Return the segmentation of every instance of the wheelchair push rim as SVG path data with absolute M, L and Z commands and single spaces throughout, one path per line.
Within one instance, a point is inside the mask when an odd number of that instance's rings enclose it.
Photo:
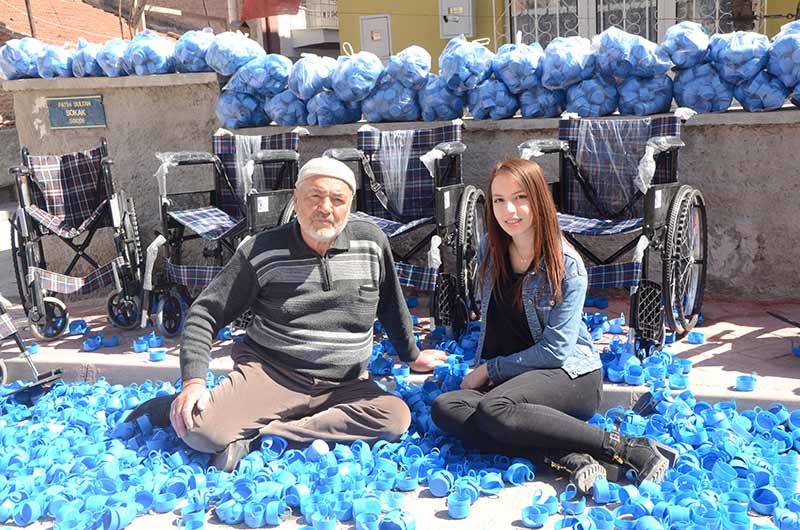
M 701 309 L 705 287 L 707 263 L 707 230 L 705 201 L 701 192 L 689 186 L 682 186 L 671 204 L 664 251 L 663 283 L 664 287 L 665 311 L 668 325 L 678 338 L 682 338 L 696 325 Z
M 485 211 L 486 203 L 483 191 L 468 184 L 462 196 L 458 214 L 458 242 L 456 252 L 457 266 L 459 270 L 459 291 L 469 310 L 478 315 L 480 314 L 480 290 L 478 286 L 478 254 L 481 237 L 485 234 Z
M 59 299 L 52 297 L 45 297 L 42 301 L 45 310 L 38 320 L 33 319 L 34 310 L 29 313 L 28 318 L 32 334 L 38 339 L 48 341 L 56 339 L 67 329 L 69 321 L 69 315 L 66 305 Z
M 171 338 L 176 336 L 181 332 L 183 321 L 183 306 L 180 297 L 176 295 L 170 290 L 163 293 L 159 298 L 156 310 L 156 326 L 160 334 L 166 337 Z
M 125 330 L 135 329 L 140 324 L 141 308 L 141 303 L 139 297 L 125 294 L 123 291 L 116 291 L 111 293 L 107 299 L 107 313 L 109 322 L 115 326 Z

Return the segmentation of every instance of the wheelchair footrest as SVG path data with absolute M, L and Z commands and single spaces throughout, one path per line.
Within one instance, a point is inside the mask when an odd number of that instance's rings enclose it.
M 662 287 L 660 283 L 650 280 L 642 279 L 635 294 L 633 322 L 638 336 L 641 340 L 650 342 L 656 344 L 660 344 L 663 339 L 664 331 L 664 310 L 662 298 Z

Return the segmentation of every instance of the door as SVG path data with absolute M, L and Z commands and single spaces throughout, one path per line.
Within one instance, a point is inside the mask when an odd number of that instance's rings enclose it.
M 390 22 L 390 15 L 377 15 L 375 16 L 364 16 L 360 17 L 361 40 L 361 49 L 364 51 L 369 51 L 373 53 L 383 60 L 388 60 L 392 52 Z

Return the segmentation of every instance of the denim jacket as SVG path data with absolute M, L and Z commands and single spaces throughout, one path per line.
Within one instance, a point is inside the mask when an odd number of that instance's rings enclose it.
M 591 337 L 582 320 L 582 314 L 588 282 L 587 273 L 580 255 L 567 242 L 562 243 L 565 266 L 565 275 L 562 281 L 562 301 L 558 303 L 551 299 L 551 289 L 547 284 L 543 260 L 535 272 L 527 273 L 523 283 L 522 299 L 527 319 L 534 342 L 533 346 L 513 354 L 490 359 L 487 363 L 489 376 L 496 385 L 530 370 L 561 367 L 572 379 L 598 369 L 602 366 L 599 355 L 594 349 Z M 481 286 L 481 327 L 475 366 L 480 362 L 486 333 L 485 325 L 492 289 L 490 277 L 492 263 L 488 262 Z M 486 258 L 488 246 L 484 237 L 479 250 L 479 262 Z

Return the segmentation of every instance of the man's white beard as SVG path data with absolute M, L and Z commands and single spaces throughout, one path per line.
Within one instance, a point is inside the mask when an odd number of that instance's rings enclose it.
M 320 243 L 328 243 L 334 240 L 343 230 L 346 224 L 346 222 L 338 226 L 327 227 L 318 229 L 311 228 L 306 232 L 312 239 Z

